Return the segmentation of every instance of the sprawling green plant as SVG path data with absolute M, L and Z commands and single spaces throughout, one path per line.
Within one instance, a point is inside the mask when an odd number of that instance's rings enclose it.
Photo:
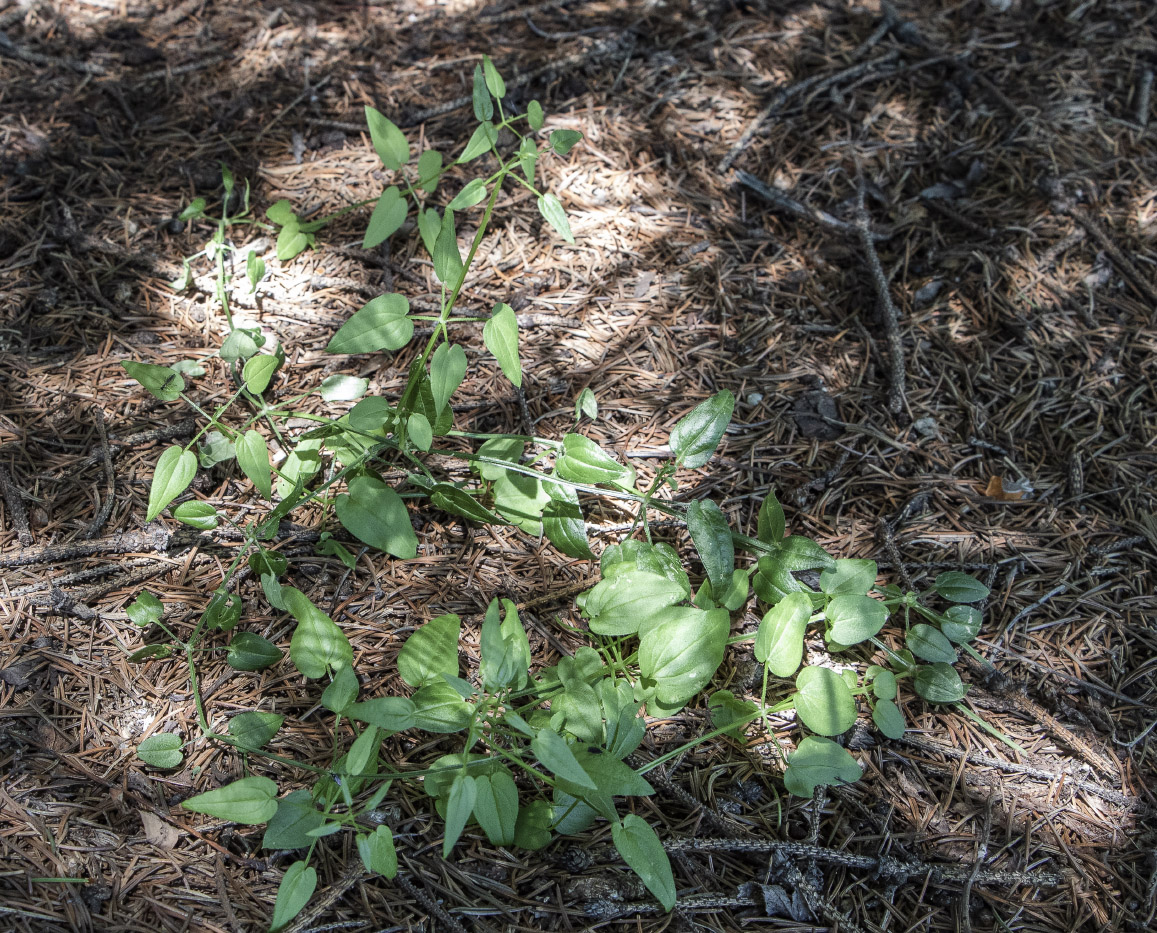
M 769 716 L 793 709 L 805 733 L 786 760 L 785 788 L 809 796 L 817 786 L 855 781 L 861 768 L 835 738 L 853 727 L 861 700 L 883 735 L 898 738 L 906 726 L 895 699 L 902 680 L 931 703 L 957 703 L 966 691 L 952 663 L 978 630 L 985 587 L 963 574 L 943 573 L 926 595 L 878 585 L 874 561 L 834 559 L 811 538 L 785 534 L 785 514 L 772 494 L 759 509 L 756 538 L 739 535 L 710 498 L 683 505 L 656 496 L 680 469 L 707 465 L 733 414 L 734 398 L 723 390 L 688 412 L 670 433 L 670 457 L 643 491 L 632 467 L 578 432 L 557 439 L 454 431 L 450 401 L 467 372 L 467 354 L 450 336 L 455 324 L 483 322 L 483 341 L 511 383 L 522 384 L 517 318 L 500 302 L 486 319 L 457 313 L 464 284 L 506 183 L 530 189 L 545 219 L 567 242 L 574 239 L 558 198 L 536 187 L 544 114 L 536 101 L 521 116 L 504 113 L 504 82 L 488 58 L 474 72 L 474 112 L 480 123 L 460 157 L 447 164 L 440 153 L 426 150 L 415 161 L 403 132 L 373 108 L 366 109 L 372 143 L 394 181 L 376 200 L 364 243 L 373 247 L 398 231 L 412 212 L 442 291 L 438 314 L 412 314 L 405 296 L 390 293 L 371 300 L 339 329 L 326 348 L 337 355 L 394 352 L 410 344 L 417 320 L 434 324 L 398 397 L 366 396 L 367 379 L 331 375 L 315 390 L 324 400 L 357 402 L 345 416 L 324 418 L 298 411 L 302 395 L 274 405 L 264 397 L 285 357 L 280 348 L 264 354 L 260 331 L 231 328 L 221 352 L 234 387 L 210 414 L 185 394 L 185 370 L 126 361 L 128 373 L 162 401 L 184 400 L 206 419 L 198 437 L 161 453 L 149 492 L 148 521 L 164 512 L 202 531 L 229 521 L 245 539 L 189 637 L 180 639 L 164 620 L 162 602 L 146 591 L 128 608 L 133 622 L 161 627 L 169 639 L 134 653 L 133 660 L 184 654 L 203 736 L 314 773 L 314 785 L 280 796 L 276 782 L 256 773 L 185 801 L 189 810 L 244 824 L 266 824 L 263 846 L 303 853 L 283 875 L 271 928 L 287 925 L 310 900 L 318 879 L 310 861 L 320 838 L 351 831 L 366 870 L 392 878 L 398 867 L 391 830 L 375 818 L 394 781 L 420 781 L 445 823 L 444 856 L 472 823 L 494 844 L 535 849 L 606 819 L 617 851 L 667 910 L 677 901 L 671 865 L 654 829 L 620 800 L 654 793 L 644 775 L 682 748 L 635 769 L 625 761 L 645 738 L 647 716 L 669 716 L 707 691 L 729 645 L 749 641 L 765 671 L 757 700 L 718 689 L 707 698 L 714 728 L 694 741 L 725 735 L 744 741 L 750 726 L 774 741 Z M 601 550 L 601 581 L 578 599 L 588 643 L 550 667 L 536 664 L 513 602 L 492 600 L 481 624 L 478 668 L 464 672 L 458 663 L 462 621 L 451 613 L 427 620 L 407 638 L 396 661 L 410 695 L 362 697 L 351 645 L 340 627 L 287 579 L 288 560 L 269 547 L 282 520 L 306 503 L 321 503 L 357 541 L 404 560 L 417 554 L 411 509 L 432 508 L 471 522 L 515 525 L 575 558 L 593 559 L 582 508 L 594 496 L 635 505 L 638 532 Z M 227 636 L 226 660 L 237 671 L 256 671 L 281 662 L 282 649 L 241 626 L 242 602 L 231 590 L 243 562 L 258 579 L 268 604 L 296 620 L 288 655 L 302 676 L 325 682 L 319 703 L 333 714 L 334 760 L 325 768 L 262 751 L 283 725 L 283 716 L 254 710 L 232 716 L 224 733 L 212 729 L 197 682 L 197 659 Z M 233 518 L 194 498 L 178 503 L 198 470 L 233 460 L 270 507 L 262 516 Z M 407 772 L 382 759 L 383 739 L 410 730 L 460 736 L 459 749 Z M 684 520 L 706 577 L 696 590 L 674 546 L 653 540 L 647 517 L 655 511 Z M 326 220 L 304 223 L 281 201 L 266 212 L 278 228 L 278 255 L 288 260 L 307 247 Z M 249 214 L 228 215 L 233 176 L 227 174 L 225 203 L 210 250 L 227 314 L 226 229 Z M 157 768 L 176 768 L 183 761 L 181 737 L 163 733 L 140 743 L 139 756 Z M 466 182 L 441 210 L 435 204 L 444 174 L 490 156 L 493 169 Z M 847 656 L 842 672 L 825 665 L 802 665 L 808 629 L 822 633 L 829 654 Z M 756 632 L 731 634 L 753 593 L 766 611 Z M 454 216 L 481 206 L 475 234 L 463 258 Z M 895 651 L 877 636 L 892 616 L 902 614 L 906 647 Z M 582 136 L 572 130 L 554 130 L 547 148 L 565 156 Z M 466 481 L 433 467 L 429 453 L 469 464 Z M 354 567 L 352 553 L 327 532 L 317 549 Z M 291 441 L 279 427 L 289 418 L 309 418 L 317 425 Z M 594 394 L 585 389 L 576 402 L 576 420 L 598 417 Z M 264 425 L 288 455 L 275 470 Z M 438 445 L 443 437 L 483 442 L 470 451 Z M 254 289 L 265 271 L 253 254 L 247 264 Z M 953 604 L 942 613 L 924 603 L 933 594 Z M 382 475 L 401 467 L 407 476 L 394 487 Z M 199 200 L 185 214 L 202 219 L 206 203 Z M 754 558 L 737 568 L 736 549 Z

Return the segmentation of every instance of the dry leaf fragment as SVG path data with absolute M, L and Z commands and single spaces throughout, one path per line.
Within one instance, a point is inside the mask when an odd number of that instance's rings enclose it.
M 147 841 L 163 849 L 172 849 L 180 838 L 180 833 L 178 829 L 154 813 L 142 810 L 140 814 Z

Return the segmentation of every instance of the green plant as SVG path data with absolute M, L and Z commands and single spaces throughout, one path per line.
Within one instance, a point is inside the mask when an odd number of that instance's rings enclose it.
M 135 624 L 160 627 L 169 639 L 132 654 L 136 662 L 177 652 L 186 660 L 202 736 L 310 772 L 315 782 L 282 796 L 271 779 L 254 774 L 185 801 L 185 808 L 237 823 L 264 824 L 267 848 L 305 850 L 282 879 L 271 926 L 278 930 L 305 907 L 318 881 L 310 860 L 321 838 L 352 831 L 365 869 L 391 878 L 398 869 L 391 830 L 370 819 L 397 781 L 419 781 L 445 823 L 444 856 L 472 823 L 494 844 L 540 849 L 558 833 L 580 833 L 601 817 L 609 821 L 616 850 L 667 910 L 677 899 L 672 869 L 658 835 L 640 815 L 620 812 L 618 799 L 654 793 L 645 776 L 683 747 L 636 768 L 625 762 L 645 738 L 646 716 L 670 716 L 707 690 L 729 646 L 750 640 L 765 671 L 757 702 L 720 689 L 706 698 L 714 726 L 694 743 L 725 735 L 741 740 L 750 726 L 774 741 L 769 716 L 792 708 L 808 733 L 786 759 L 785 787 L 806 796 L 818 785 L 855 781 L 861 769 L 835 738 L 853 726 L 859 696 L 884 735 L 898 737 L 905 725 L 895 698 L 901 681 L 930 702 L 959 702 L 965 689 L 951 662 L 978 630 L 981 614 L 967 605 L 987 596 L 986 588 L 963 574 L 942 574 L 927 595 L 878 586 L 874 561 L 834 559 L 811 538 L 786 534 L 784 511 L 770 493 L 759 510 L 756 537 L 738 534 L 715 502 L 701 498 L 683 506 L 658 494 L 676 487 L 677 470 L 707 465 L 732 417 L 734 398 L 724 390 L 690 410 L 670 432 L 670 457 L 643 491 L 633 468 L 579 432 L 558 439 L 455 431 L 450 400 L 467 373 L 466 353 L 450 336 L 457 323 L 483 323 L 483 341 L 509 380 L 522 385 L 517 316 L 501 302 L 486 319 L 456 313 L 462 290 L 506 182 L 531 190 L 545 219 L 567 242 L 574 239 L 559 200 L 535 186 L 544 116 L 536 101 L 517 117 L 503 113 L 504 82 L 487 57 L 474 73 L 474 110 L 480 125 L 456 161 L 425 151 L 415 162 L 403 133 L 375 109 L 366 108 L 372 143 L 395 180 L 376 200 L 364 243 L 373 246 L 398 231 L 412 211 L 442 290 L 438 314 L 414 315 L 402 294 L 380 295 L 355 313 L 328 342 L 329 353 L 359 354 L 401 350 L 412 340 L 415 320 L 434 324 L 397 399 L 366 395 L 367 380 L 333 375 L 314 390 L 325 399 L 357 402 L 341 417 L 322 418 L 295 410 L 303 394 L 276 405 L 264 399 L 285 354 L 261 352 L 260 334 L 231 327 L 221 255 L 231 218 L 224 206 L 214 239 L 220 297 L 232 330 L 221 353 L 233 384 L 226 400 L 209 413 L 188 396 L 181 371 L 126 361 L 128 373 L 162 401 L 185 400 L 206 420 L 194 440 L 161 453 L 150 489 L 147 519 L 163 513 L 204 531 L 227 521 L 244 540 L 188 638 L 177 637 L 155 595 L 143 592 L 127 611 Z M 634 505 L 638 532 L 601 550 L 601 581 L 578 598 L 588 643 L 550 667 L 536 664 L 516 608 L 509 600 L 491 600 L 481 624 L 478 667 L 465 673 L 458 667 L 462 620 L 450 613 L 428 620 L 406 639 L 396 662 L 411 695 L 362 697 L 351 645 L 340 627 L 288 580 L 288 560 L 270 547 L 282 520 L 307 503 L 322 503 L 359 542 L 405 560 L 417 554 L 411 508 L 432 508 L 472 521 L 515 525 L 575 558 L 594 559 L 583 517 L 583 502 L 601 495 Z M 230 590 L 243 565 L 254 574 L 269 604 L 297 622 L 287 652 L 304 677 L 325 682 L 319 701 L 333 716 L 334 761 L 324 768 L 263 751 L 284 723 L 281 715 L 252 711 L 234 715 L 224 733 L 212 729 L 198 685 L 198 658 L 227 636 L 226 661 L 238 671 L 259 670 L 282 661 L 282 649 L 241 626 L 242 600 Z M 270 508 L 243 523 L 194 498 L 178 503 L 199 469 L 233 460 Z M 461 736 L 459 748 L 415 771 L 396 768 L 382 758 L 383 739 L 410 730 Z M 683 520 L 706 575 L 696 590 L 674 546 L 652 537 L 652 511 Z M 307 246 L 321 222 L 303 224 L 283 201 L 266 213 L 279 226 L 278 253 L 288 259 Z M 466 182 L 441 211 L 432 203 L 444 174 L 487 155 L 495 169 Z M 845 654 L 865 670 L 802 666 L 807 632 L 818 625 L 831 654 Z M 180 736 L 165 734 L 142 742 L 139 757 L 157 768 L 173 768 L 182 761 Z M 484 205 L 465 259 L 456 236 L 455 213 Z M 767 609 L 756 632 L 731 632 L 753 595 Z M 878 636 L 888 620 L 902 611 L 906 647 L 894 650 Z M 354 568 L 353 554 L 328 532 L 317 548 Z M 548 148 L 564 156 L 582 137 L 571 130 L 554 130 Z M 428 454 L 469 464 L 468 480 L 442 472 Z M 317 423 L 291 442 L 279 428 L 291 416 Z M 576 419 L 598 417 L 594 394 L 585 389 L 576 402 Z M 264 425 L 288 456 L 274 469 Z M 383 479 L 382 467 L 407 471 L 397 488 Z M 943 613 L 924 604 L 932 594 L 956 604 Z M 736 567 L 737 548 L 755 561 Z M 864 666 L 870 645 L 881 663 Z M 812 587 L 799 577 L 819 571 Z

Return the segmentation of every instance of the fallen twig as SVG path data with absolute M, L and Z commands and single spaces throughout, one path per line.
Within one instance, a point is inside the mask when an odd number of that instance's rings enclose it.
M 115 477 L 103 411 L 98 405 L 94 410 L 94 415 L 99 439 L 105 478 L 105 494 L 99 512 L 91 523 L 87 526 L 84 537 L 89 538 L 95 537 L 103 527 L 112 511 L 115 491 Z
M 17 535 L 17 539 L 20 545 L 25 548 L 30 547 L 33 542 L 26 510 L 20 492 L 14 484 L 6 468 L 0 464 L 0 492 L 7 508 L 9 519 Z

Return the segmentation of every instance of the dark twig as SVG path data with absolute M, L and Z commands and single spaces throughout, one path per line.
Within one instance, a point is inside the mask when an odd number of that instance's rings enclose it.
M 822 210 L 812 207 L 766 185 L 754 176 L 744 171 L 736 170 L 735 177 L 738 182 L 772 205 L 790 214 L 810 221 L 822 227 L 845 234 L 859 234 L 855 224 L 841 220 Z M 870 236 L 877 240 L 888 240 L 892 235 L 891 231 L 873 231 Z
M 886 856 L 867 856 L 807 843 L 754 838 L 749 839 L 687 838 L 665 842 L 663 847 L 669 851 L 683 851 L 761 853 L 778 852 L 789 858 L 806 859 L 876 873 L 879 877 L 904 881 L 927 876 L 932 883 L 961 883 L 973 875 L 973 866 L 962 864 L 943 864 L 911 860 L 903 861 Z M 1047 887 L 1064 885 L 1067 880 L 1062 873 L 1037 870 L 1028 871 L 984 869 L 976 873 L 974 882 L 981 884 L 1020 884 Z
M 899 332 L 899 313 L 891 297 L 888 280 L 884 272 L 875 247 L 864 202 L 865 188 L 862 181 L 857 187 L 855 228 L 870 271 L 879 304 L 879 313 L 889 351 L 889 410 L 896 416 L 907 408 L 905 362 L 902 343 Z
M 94 410 L 95 419 L 104 469 L 105 481 L 105 494 L 99 512 L 91 523 L 87 527 L 83 537 L 88 538 L 93 538 L 101 531 L 108 519 L 113 507 L 115 491 L 115 475 L 103 411 L 98 405 Z
M 19 544 L 24 548 L 30 547 L 33 542 L 26 510 L 19 490 L 13 482 L 10 475 L 4 466 L 0 464 L 0 492 L 7 508 L 9 519 L 16 533 Z
M 996 799 L 995 794 L 990 794 L 986 801 L 983 823 L 977 845 L 977 851 L 976 860 L 969 876 L 965 881 L 959 903 L 961 912 L 962 928 L 965 933 L 972 933 L 970 904 L 972 888 L 981 870 L 981 866 L 987 858 L 988 846 L 991 832 L 993 807 Z
M 162 527 L 154 526 L 146 531 L 125 533 L 94 541 L 27 549 L 19 553 L 0 556 L 0 568 L 27 566 L 40 563 L 57 563 L 100 554 L 108 554 L 142 552 L 159 552 L 167 550 L 171 543 L 171 537 Z
M 1135 122 L 1144 130 L 1148 125 L 1151 96 L 1154 79 L 1154 71 L 1150 68 L 1145 68 L 1140 77 L 1138 85 L 1138 94 L 1135 113 Z

